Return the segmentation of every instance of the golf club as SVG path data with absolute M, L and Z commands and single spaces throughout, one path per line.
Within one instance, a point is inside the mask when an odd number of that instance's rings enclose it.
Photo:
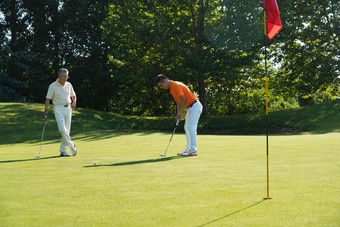
M 44 133 L 47 119 L 47 116 L 45 116 L 45 119 L 43 129 L 41 141 L 39 152 L 38 156 L 35 158 L 40 158 L 41 147 L 42 145 Z
M 167 150 L 169 146 L 174 134 L 179 123 L 179 120 L 177 120 L 176 125 L 174 129 L 171 137 L 168 144 L 166 149 L 164 153 L 164 154 L 159 155 L 162 157 L 165 157 L 166 155 Z

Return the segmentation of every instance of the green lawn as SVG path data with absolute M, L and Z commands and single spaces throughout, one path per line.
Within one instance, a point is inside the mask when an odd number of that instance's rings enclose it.
M 77 135 L 87 138 L 105 138 L 106 136 L 103 131 L 110 133 L 117 132 L 156 131 L 171 132 L 175 125 L 175 117 L 149 117 L 129 116 L 77 108 L 73 113 L 72 124 L 72 135 Z M 334 132 L 340 133 L 340 101 L 334 101 L 329 103 L 313 105 L 298 109 L 272 112 L 269 115 L 269 120 L 270 132 L 277 133 L 309 133 L 316 134 Z M 40 141 L 43 122 L 43 117 L 44 105 L 33 103 L 0 103 L 0 144 L 12 144 L 26 142 L 36 143 Z M 210 116 L 201 118 L 199 124 L 198 129 L 201 134 L 265 134 L 265 112 L 262 113 L 237 115 L 231 116 Z M 45 139 L 49 141 L 54 140 L 60 136 L 56 129 L 56 124 L 52 108 L 50 108 L 50 114 L 47 122 Z M 182 121 L 178 127 L 177 132 L 184 132 L 183 127 L 184 121 Z
M 43 121 L 37 118 L 38 110 L 34 107 L 25 106 L 20 112 L 6 113 L 6 123 L 0 124 L 1 134 L 5 135 L 4 128 L 8 131 L 6 139 L 0 140 L 0 226 L 340 226 L 340 133 L 336 132 L 317 134 L 313 132 L 306 134 L 271 135 L 269 139 L 270 151 L 270 196 L 273 200 L 263 200 L 266 195 L 266 164 L 265 135 L 198 135 L 199 157 L 184 158 L 175 155 L 185 147 L 185 134 L 176 133 L 170 145 L 167 158 L 158 156 L 166 149 L 172 130 L 165 132 L 148 131 L 144 132 L 119 131 L 103 129 L 99 120 L 96 128 L 82 127 L 75 121 L 73 137 L 79 152 L 76 157 L 58 157 L 59 137 L 52 114 L 49 119 L 40 159 L 33 158 L 38 154 Z M 19 117 L 30 111 L 33 117 L 26 123 Z M 3 110 L 11 107 L 1 104 Z M 337 131 L 332 128 L 328 131 Z

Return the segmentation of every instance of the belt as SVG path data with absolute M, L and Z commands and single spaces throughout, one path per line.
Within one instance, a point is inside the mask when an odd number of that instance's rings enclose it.
M 187 108 L 191 108 L 198 100 L 196 100 L 192 102 Z
M 71 104 L 67 104 L 63 105 L 64 104 L 58 105 L 59 104 L 53 106 L 67 107 L 71 106 L 69 105 Z

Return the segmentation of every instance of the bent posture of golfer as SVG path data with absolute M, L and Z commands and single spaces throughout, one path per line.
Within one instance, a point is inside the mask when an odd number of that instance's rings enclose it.
M 67 152 L 67 147 L 69 147 L 74 157 L 77 153 L 75 146 L 70 137 L 71 122 L 72 114 L 72 110 L 74 110 L 76 105 L 76 95 L 72 86 L 71 83 L 67 82 L 69 72 L 66 68 L 61 68 L 58 72 L 58 76 L 57 80 L 50 85 L 46 96 L 45 105 L 45 113 L 44 111 L 45 119 L 48 115 L 48 107 L 51 99 L 53 103 L 54 112 L 59 131 L 62 137 L 60 147 L 60 156 L 71 156 Z
M 155 83 L 160 87 L 164 89 L 169 90 L 171 94 L 175 100 L 177 105 L 177 111 L 176 120 L 180 121 L 182 117 L 184 107 L 188 108 L 187 109 L 184 128 L 185 130 L 187 143 L 186 148 L 183 152 L 179 152 L 178 155 L 185 156 L 197 156 L 197 127 L 200 116 L 202 112 L 202 105 L 197 98 L 189 89 L 186 85 L 180 82 L 176 81 L 172 81 L 168 79 L 165 75 L 159 74 L 156 78 Z

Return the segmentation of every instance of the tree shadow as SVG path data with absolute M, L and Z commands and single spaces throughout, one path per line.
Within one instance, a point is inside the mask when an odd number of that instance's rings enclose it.
M 123 166 L 136 165 L 140 164 L 155 163 L 163 162 L 172 160 L 184 158 L 185 157 L 179 156 L 172 156 L 170 157 L 154 159 L 150 159 L 134 161 L 124 162 L 110 164 L 98 165 L 92 165 L 84 166 L 84 168 L 94 167 L 98 167 L 119 166 Z
M 251 205 L 242 209 L 240 209 L 225 215 L 221 217 L 214 220 L 208 222 L 204 224 L 198 226 L 196 227 L 201 227 L 209 225 L 214 223 L 223 219 L 231 216 L 246 210 L 258 205 L 266 200 L 264 199 Z
M 37 158 L 28 159 L 16 160 L 10 160 L 0 161 L 0 163 L 6 163 L 19 162 L 34 161 L 49 159 L 58 158 L 64 158 L 60 156 L 49 156 L 51 157 Z
M 72 127 L 71 134 L 72 138 L 80 139 L 86 141 L 93 141 L 101 139 L 107 139 L 135 133 L 146 134 L 150 134 L 161 131 L 165 133 L 169 133 L 173 130 L 174 122 L 174 118 L 165 118 L 160 120 L 160 118 L 142 118 L 138 116 L 131 116 L 77 108 L 72 114 Z M 43 108 L 43 104 L 31 103 L 8 103 L 5 105 L 0 105 L 0 113 L 7 117 L 0 120 L 0 144 L 31 143 L 36 143 L 41 141 L 44 119 L 43 114 L 38 108 Z M 44 141 L 53 143 L 57 139 L 61 139 L 56 123 L 53 109 L 51 109 L 47 121 L 44 137 Z
M 148 134 L 155 132 L 168 133 L 172 132 L 174 125 L 174 119 L 165 117 L 152 117 L 145 118 L 138 116 L 131 116 L 77 108 L 72 115 L 72 127 L 71 134 L 72 138 L 79 138 L 85 141 L 93 141 L 101 139 L 108 139 L 134 133 Z M 269 132 L 271 136 L 276 135 L 299 135 L 306 132 L 309 134 L 323 134 L 331 132 L 340 132 L 339 118 L 340 114 L 340 101 L 334 101 L 329 103 L 317 104 L 298 109 L 270 112 L 269 123 Z M 44 120 L 43 113 L 40 111 L 44 109 L 43 103 L 0 103 L 0 112 L 2 116 L 0 124 L 0 145 L 4 144 L 27 143 L 36 143 L 41 141 Z M 262 113 L 253 114 L 248 114 L 225 116 L 210 116 L 201 118 L 198 127 L 199 134 L 230 135 L 265 135 L 265 115 Z M 51 108 L 44 136 L 44 141 L 53 141 L 60 138 L 52 108 Z M 176 131 L 183 133 L 183 125 L 184 121 L 182 121 Z

